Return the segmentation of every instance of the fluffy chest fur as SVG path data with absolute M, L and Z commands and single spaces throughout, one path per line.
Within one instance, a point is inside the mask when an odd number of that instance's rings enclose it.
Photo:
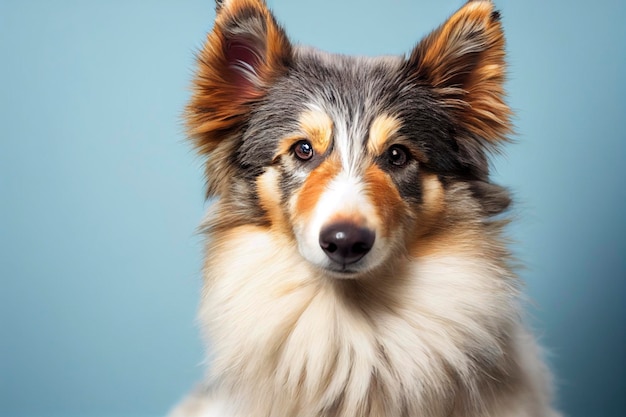
M 249 408 L 261 415 L 340 416 L 450 415 L 455 410 L 479 409 L 515 387 L 500 378 L 518 366 L 502 353 L 509 349 L 516 332 L 517 310 L 511 308 L 517 293 L 514 280 L 501 263 L 495 260 L 484 261 L 470 253 L 439 255 L 410 260 L 370 282 L 340 281 L 330 280 L 301 261 L 292 243 L 262 229 L 243 227 L 230 232 L 209 249 L 213 255 L 207 264 L 207 286 L 201 314 L 214 356 L 213 366 L 214 382 L 231 395 L 230 403 L 245 410 Z M 491 395 L 478 395 L 490 386 Z

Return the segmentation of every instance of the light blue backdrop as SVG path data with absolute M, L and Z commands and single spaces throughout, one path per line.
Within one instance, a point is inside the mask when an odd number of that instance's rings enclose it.
M 193 66 L 193 54 L 213 22 L 212 0 L 162 1 L 0 0 L 0 414 L 10 416 L 160 416 L 201 376 L 202 353 L 194 322 L 201 263 L 201 240 L 194 232 L 204 210 L 200 162 L 185 142 L 180 118 Z M 511 229 L 517 253 L 529 268 L 521 271 L 534 304 L 533 319 L 557 373 L 562 407 L 572 417 L 626 416 L 626 192 L 624 168 L 626 161 L 626 4 L 622 1 L 497 1 L 507 33 L 510 65 L 510 103 L 517 111 L 518 140 L 496 164 L 498 180 L 516 190 L 518 220 Z M 337 52 L 365 54 L 407 53 L 416 41 L 460 6 L 463 0 L 313 1 L 275 0 L 270 3 L 294 40 Z

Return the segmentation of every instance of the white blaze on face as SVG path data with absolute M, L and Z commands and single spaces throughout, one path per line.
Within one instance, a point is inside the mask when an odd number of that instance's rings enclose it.
M 367 130 L 358 123 L 358 115 L 349 123 L 337 114 L 324 113 L 320 106 L 310 105 L 304 125 L 309 127 L 303 131 L 318 131 L 310 127 L 327 120 L 331 122 L 329 141 L 332 141 L 332 152 L 321 165 L 309 173 L 304 185 L 292 201 L 292 205 L 295 209 L 294 231 L 297 239 L 300 253 L 311 263 L 321 268 L 337 270 L 338 266 L 320 246 L 320 235 L 323 230 L 337 223 L 349 223 L 359 229 L 366 228 L 372 231 L 376 236 L 373 247 L 360 259 L 350 264 L 349 269 L 355 272 L 362 272 L 370 269 L 384 261 L 390 250 L 387 245 L 382 220 L 379 215 L 381 208 L 376 206 L 372 200 L 366 176 L 367 168 L 365 160 L 368 150 L 361 142 Z
M 356 163 L 354 154 L 348 131 L 344 123 L 335 123 L 335 134 L 334 138 L 335 150 L 339 156 L 342 167 L 347 176 L 352 175 L 354 171 L 354 167 Z

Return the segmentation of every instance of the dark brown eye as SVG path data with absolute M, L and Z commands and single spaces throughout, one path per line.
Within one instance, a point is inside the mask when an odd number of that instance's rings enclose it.
M 399 167 L 405 166 L 409 159 L 408 152 L 405 148 L 399 145 L 393 145 L 388 149 L 387 153 L 389 161 L 393 165 Z
M 294 146 L 293 150 L 296 157 L 301 160 L 304 161 L 311 159 L 314 154 L 313 148 L 311 144 L 308 140 L 299 140 Z

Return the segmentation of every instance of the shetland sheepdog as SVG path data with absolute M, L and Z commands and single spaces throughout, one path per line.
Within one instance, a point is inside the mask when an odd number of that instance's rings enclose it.
M 199 55 L 192 96 L 185 113 L 189 134 L 206 163 L 207 194 L 216 200 L 202 226 L 207 235 L 204 281 L 199 317 L 212 361 L 204 384 L 173 410 L 172 416 L 255 417 L 538 417 L 559 415 L 551 406 L 551 379 L 534 338 L 522 322 L 520 289 L 503 232 L 510 200 L 507 190 L 490 181 L 488 156 L 506 142 L 511 130 L 511 111 L 505 102 L 505 45 L 499 13 L 490 1 L 469 1 L 404 57 L 356 57 L 332 54 L 293 44 L 262 0 L 218 0 L 214 27 Z

